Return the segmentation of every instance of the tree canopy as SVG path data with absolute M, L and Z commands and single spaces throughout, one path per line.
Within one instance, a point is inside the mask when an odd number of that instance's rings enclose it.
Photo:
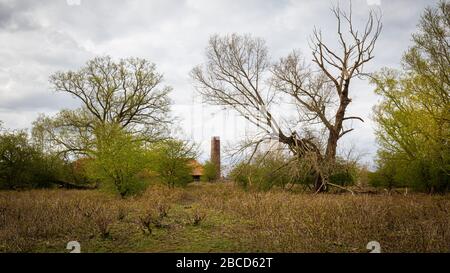
M 167 127 L 171 120 L 169 115 L 170 105 L 169 93 L 172 89 L 166 86 L 162 86 L 163 76 L 157 72 L 154 64 L 144 59 L 136 58 L 122 59 L 116 62 L 109 56 L 95 58 L 87 62 L 85 66 L 76 71 L 58 72 L 50 76 L 50 82 L 56 91 L 70 94 L 80 102 L 81 107 L 73 110 L 64 109 L 54 117 L 41 116 L 34 124 L 34 136 L 50 148 L 62 152 L 76 154 L 87 154 L 95 148 L 95 129 L 106 124 L 116 124 L 139 139 L 147 141 L 154 141 L 159 139 L 167 133 Z
M 403 58 L 403 70 L 384 69 L 374 75 L 373 82 L 376 86 L 375 92 L 382 96 L 382 101 L 374 110 L 376 121 L 378 125 L 377 133 L 378 141 L 381 147 L 378 153 L 379 175 L 384 176 L 385 184 L 393 184 L 411 186 L 429 191 L 443 191 L 449 188 L 450 180 L 450 60 L 449 56 L 450 30 L 450 4 L 442 1 L 437 8 L 427 8 L 422 16 L 416 33 L 412 36 L 414 44 L 408 49 Z

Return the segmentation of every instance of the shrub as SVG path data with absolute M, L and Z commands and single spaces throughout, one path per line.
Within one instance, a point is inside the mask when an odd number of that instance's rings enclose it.
M 209 182 L 213 181 L 217 179 L 217 169 L 215 164 L 210 161 L 206 161 L 204 165 L 203 166 L 203 174 L 201 178 L 201 180 L 205 182 Z
M 242 162 L 236 165 L 230 173 L 230 178 L 243 188 L 247 190 L 249 189 L 253 189 L 266 191 L 276 186 L 282 188 L 291 183 L 300 183 L 301 179 L 298 174 L 293 172 L 293 166 L 286 157 L 278 154 L 267 154 L 265 155 L 257 155 L 251 163 L 246 162 Z
M 154 215 L 152 212 L 153 211 L 149 211 L 143 215 L 139 216 L 139 221 L 140 227 L 144 235 L 145 234 L 152 234 L 152 229 L 151 224 L 153 223 Z
M 250 177 L 252 165 L 241 162 L 241 163 L 237 164 L 231 171 L 229 175 L 229 176 L 234 182 L 245 190 L 248 190 L 251 181 Z
M 63 174 L 63 170 L 66 163 L 57 156 L 44 154 L 39 148 L 31 144 L 25 131 L 17 131 L 15 132 L 4 132 L 0 134 L 0 188 L 6 189 L 29 188 L 42 188 L 52 186 L 54 182 L 58 181 Z
M 349 186 L 354 184 L 356 180 L 358 173 L 358 167 L 355 162 L 350 161 L 346 161 L 341 159 L 337 159 L 335 164 L 332 166 L 331 171 L 329 178 L 329 179 L 331 183 L 343 186 Z
M 91 183 L 92 182 L 89 176 L 88 171 L 89 164 L 92 159 L 88 158 L 80 158 L 70 163 L 69 163 L 65 169 L 65 177 L 67 181 L 69 181 L 74 184 L 81 185 L 86 185 Z
M 117 193 L 123 198 L 128 196 L 140 194 L 147 188 L 148 183 L 145 179 L 140 179 L 139 175 L 147 164 L 147 159 L 143 147 L 143 143 L 116 125 L 106 125 L 97 131 L 97 149 L 93 154 L 93 158 L 87 162 L 86 168 L 88 177 L 92 180 L 100 182 L 103 188 Z
M 398 187 L 409 187 L 418 191 L 422 191 L 431 193 L 436 192 L 445 192 L 449 190 L 450 184 L 450 176 L 441 168 L 431 160 L 417 159 L 404 159 L 404 155 L 380 154 L 378 170 L 370 175 L 370 185 L 378 187 L 385 187 L 389 188 Z
M 191 159 L 196 157 L 196 146 L 180 140 L 169 139 L 153 144 L 150 148 L 147 154 L 148 154 L 149 169 L 157 173 L 161 182 L 165 184 L 170 188 L 174 188 L 176 186 L 184 186 L 193 181 L 192 172 L 192 166 L 188 164 Z
M 389 189 L 394 188 L 392 187 L 398 186 L 397 182 L 395 179 L 395 166 L 392 164 L 385 164 L 387 165 L 379 166 L 379 167 L 377 171 L 373 172 L 368 175 L 370 185 L 376 187 L 385 187 Z
M 122 205 L 118 205 L 117 208 L 117 220 L 121 221 L 126 220 L 124 219 L 128 216 L 129 212 L 128 208 Z
M 192 215 L 191 222 L 193 226 L 198 226 L 205 219 L 207 215 L 206 211 L 202 210 L 198 208 L 195 208 Z
M 242 162 L 236 165 L 230 173 L 230 178 L 243 188 L 247 190 L 252 189 L 266 191 L 274 187 L 285 188 L 291 188 L 295 185 L 302 185 L 310 186 L 315 184 L 315 175 L 313 165 L 308 157 L 301 160 L 295 160 L 291 157 L 278 152 L 269 152 L 263 155 L 256 155 L 250 163 L 246 162 Z M 328 172 L 329 182 L 338 185 L 345 186 L 354 185 L 358 174 L 358 165 L 354 162 L 341 159 L 337 159 L 335 163 L 328 167 Z
M 159 216 L 161 219 L 168 216 L 168 213 L 170 209 L 170 205 L 168 203 L 162 202 L 158 202 L 156 207 L 158 212 Z
M 88 199 L 82 199 L 75 202 L 74 206 L 80 215 L 84 218 L 85 222 L 88 226 L 92 227 L 95 232 L 99 234 L 101 238 L 105 239 L 110 238 L 110 230 L 111 226 L 117 218 L 116 208 L 115 210 L 111 203 L 107 203 L 102 200 Z
M 114 221 L 114 218 L 108 208 L 101 208 L 99 212 L 95 214 L 93 219 L 99 233 L 102 238 L 107 239 L 105 238 L 110 238 L 110 229 L 111 225 Z
M 163 220 L 167 217 L 170 207 L 167 203 L 162 202 L 158 202 L 156 205 L 152 205 L 146 208 L 143 214 L 138 217 L 140 227 L 144 235 L 145 234 L 152 234 L 153 227 L 158 228 L 163 228 Z

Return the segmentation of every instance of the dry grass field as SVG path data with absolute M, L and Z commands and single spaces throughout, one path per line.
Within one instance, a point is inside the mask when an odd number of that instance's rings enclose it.
M 152 186 L 141 197 L 121 199 L 100 191 L 54 190 L 35 190 L 19 192 L 5 191 L 0 193 L 0 252 L 69 252 L 65 248 L 68 241 L 76 240 L 81 243 L 81 252 L 366 252 L 367 242 L 374 240 L 381 243 L 382 252 L 450 252 L 450 196 L 432 196 L 420 194 L 369 195 L 327 194 L 318 195 L 273 191 L 261 193 L 246 192 L 229 183 L 193 183 L 185 188 L 171 189 L 161 186 Z

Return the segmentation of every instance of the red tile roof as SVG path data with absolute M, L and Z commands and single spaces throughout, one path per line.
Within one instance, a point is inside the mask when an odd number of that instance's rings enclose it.
M 203 175 L 203 171 L 204 171 L 202 164 L 201 164 L 196 160 L 194 159 L 190 159 L 188 163 L 193 169 L 191 174 L 194 176 L 199 176 Z

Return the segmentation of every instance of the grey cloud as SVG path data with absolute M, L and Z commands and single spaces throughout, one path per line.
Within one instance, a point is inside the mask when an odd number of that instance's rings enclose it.
M 39 1 L 24 1 L 20 0 L 16 1 L 4 1 L 0 1 L 0 29 L 1 29 L 13 32 L 20 31 L 30 31 L 35 30 L 41 27 L 40 23 L 38 21 L 33 14 L 33 11 L 39 3 Z
M 56 105 L 55 109 L 59 109 L 60 102 L 65 99 L 61 94 L 42 92 L 37 92 L 29 95 L 30 96 L 25 97 L 9 99 L 8 98 L 4 99 L 0 102 L 0 109 L 11 111 L 17 111 L 39 109 L 51 109 Z M 72 103 L 69 102 L 64 105 L 68 108 L 73 107 L 79 106 L 76 102 Z

